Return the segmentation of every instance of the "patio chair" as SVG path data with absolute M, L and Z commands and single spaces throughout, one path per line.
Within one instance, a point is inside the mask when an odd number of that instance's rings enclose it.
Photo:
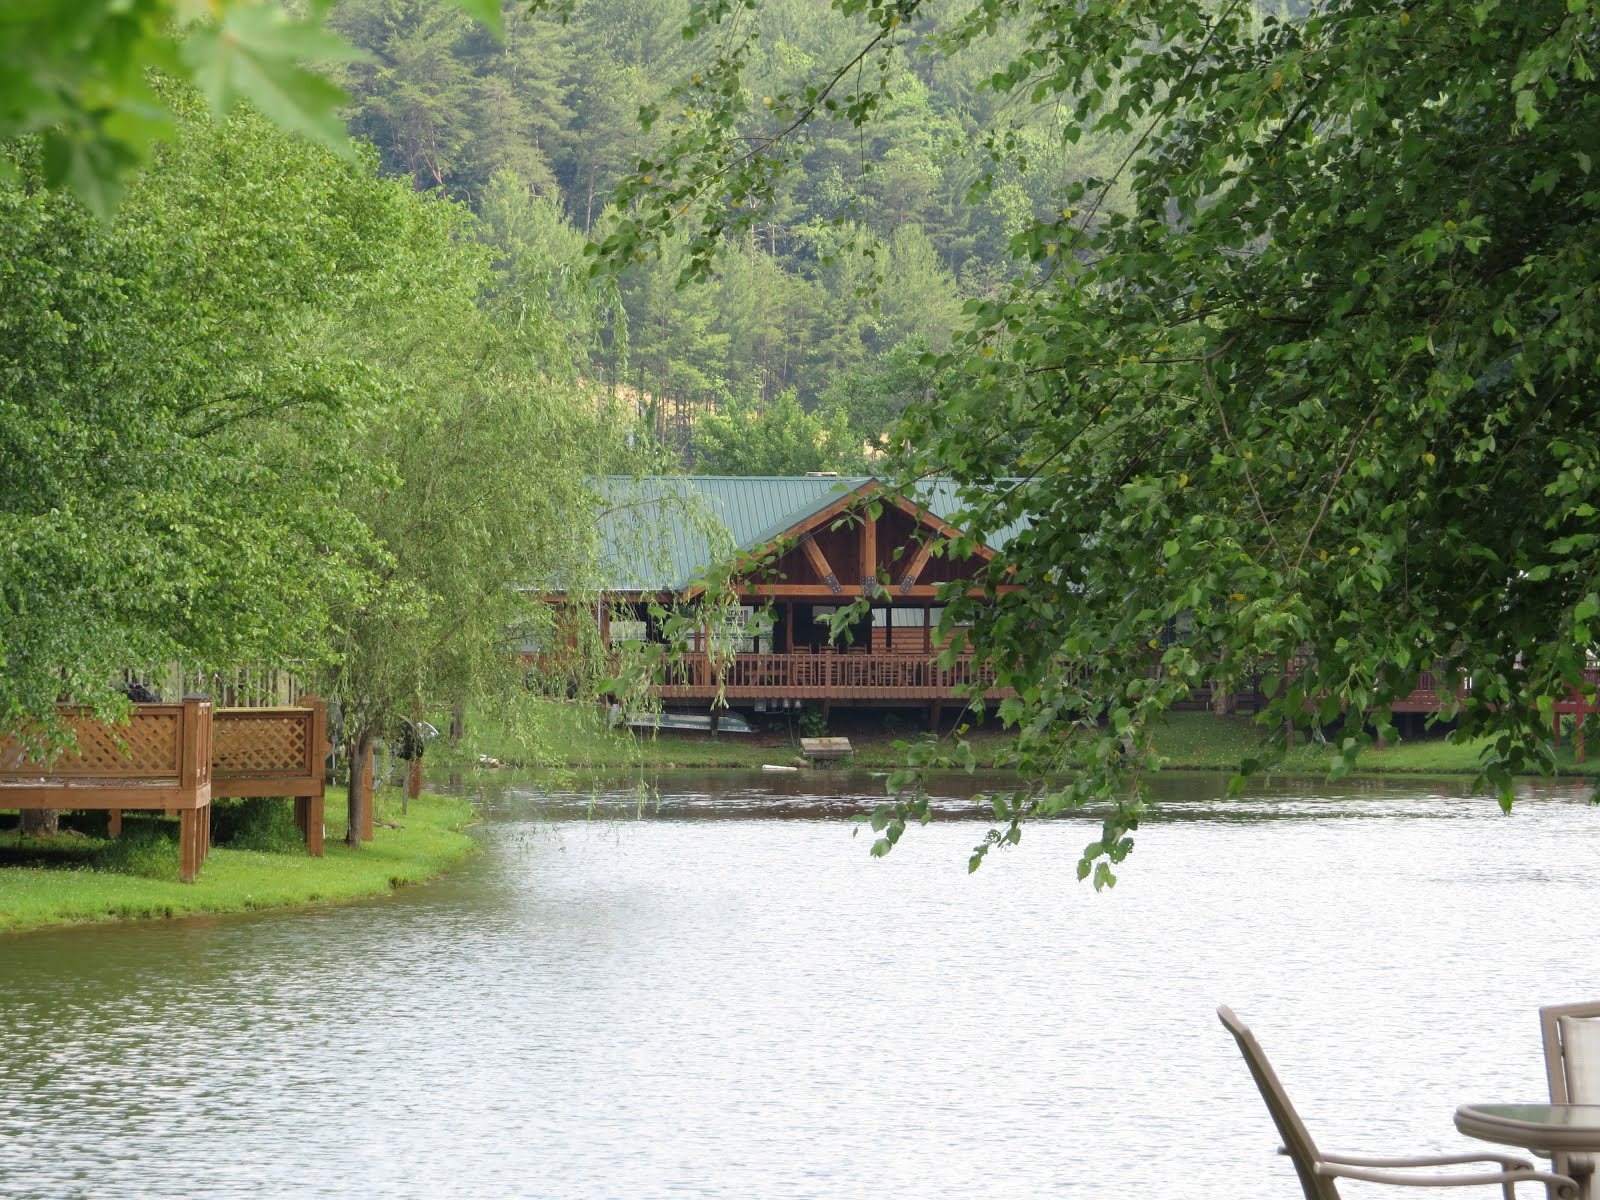
M 1429 1187 L 1499 1185 L 1506 1200 L 1515 1200 L 1514 1184 L 1534 1181 L 1547 1187 L 1552 1196 L 1567 1200 L 1579 1193 L 1572 1178 L 1535 1169 L 1528 1160 L 1491 1151 L 1407 1157 L 1332 1154 L 1319 1149 L 1294 1108 L 1255 1036 L 1226 1005 L 1217 1009 L 1221 1021 L 1235 1039 L 1285 1144 L 1279 1151 L 1291 1159 L 1307 1200 L 1340 1200 L 1335 1179 L 1344 1178 L 1387 1184 Z M 1470 1164 L 1495 1163 L 1499 1169 L 1449 1175 L 1415 1170 L 1421 1168 Z
M 1600 1104 L 1600 1001 L 1542 1007 L 1539 1011 L 1544 1052 L 1551 1102 L 1557 1104 Z M 1596 1167 L 1596 1156 L 1589 1153 L 1568 1153 L 1553 1155 L 1553 1169 L 1564 1174 L 1576 1176 L 1592 1175 Z

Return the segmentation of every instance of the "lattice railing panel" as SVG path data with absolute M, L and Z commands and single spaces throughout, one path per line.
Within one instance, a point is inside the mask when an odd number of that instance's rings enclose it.
M 60 777 L 105 778 L 156 776 L 176 776 L 179 771 L 179 743 L 181 712 L 136 712 L 128 725 L 108 726 L 90 717 L 68 718 L 76 736 L 77 747 L 46 763 L 26 757 L 18 740 L 9 736 L 0 741 L 0 771 L 8 774 L 37 773 Z
M 221 711 L 214 716 L 212 766 L 215 776 L 273 774 L 304 774 L 309 760 L 308 741 L 311 735 L 311 715 L 308 710 L 294 713 L 235 712 Z

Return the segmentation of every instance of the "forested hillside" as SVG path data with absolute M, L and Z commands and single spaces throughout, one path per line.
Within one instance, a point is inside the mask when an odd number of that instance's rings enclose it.
M 670 84 L 693 75 L 706 46 L 682 37 L 688 0 L 583 0 L 565 23 L 507 6 L 508 36 L 503 44 L 442 0 L 345 0 L 332 23 L 373 58 L 346 69 L 351 132 L 375 145 L 386 171 L 469 203 L 480 215 L 510 269 L 535 248 L 554 301 L 583 325 L 595 373 L 653 399 L 659 428 L 682 447 L 686 418 L 717 407 L 725 420 L 696 439 L 692 455 L 704 469 L 800 469 L 857 465 L 862 449 L 926 383 L 916 363 L 925 348 L 943 349 L 960 320 L 963 299 L 989 294 L 1015 271 L 1008 244 L 1037 214 L 1051 209 L 1064 182 L 1114 168 L 1118 145 L 1063 142 L 1064 114 L 1055 106 L 1020 108 L 980 86 L 1021 44 L 1003 31 L 983 51 L 953 58 L 920 52 L 931 25 L 907 30 L 891 69 L 891 103 L 868 128 L 816 127 L 805 135 L 805 170 L 791 174 L 770 217 L 725 253 L 712 279 L 691 289 L 675 288 L 682 261 L 672 255 L 636 266 L 612 297 L 584 291 L 582 245 L 602 235 L 612 188 L 654 145 L 639 123 L 640 110 L 664 103 Z M 759 119 L 763 102 L 823 77 L 858 53 L 859 28 L 813 0 L 773 0 L 760 6 L 759 58 L 748 70 L 746 104 Z M 968 143 L 985 130 L 1012 125 L 1027 154 L 1025 171 L 1009 160 L 974 193 L 981 168 Z M 759 413 L 767 425 L 765 448 L 747 454 L 727 436 Z

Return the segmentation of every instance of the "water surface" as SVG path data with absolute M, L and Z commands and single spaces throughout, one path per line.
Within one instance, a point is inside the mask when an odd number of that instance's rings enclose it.
M 1084 818 L 1030 826 L 1022 844 L 969 877 L 965 857 L 982 833 L 958 780 L 942 785 L 938 820 L 877 861 L 844 818 L 879 786 L 868 776 L 684 772 L 659 776 L 657 794 L 606 781 L 564 790 L 508 773 L 487 783 L 481 855 L 444 882 L 368 904 L 291 913 L 47 931 L 0 940 L 0 1197 L 340 1196 L 761 1197 L 1165 1196 L 1249 1200 L 1299 1195 L 1268 1118 L 1214 1009 L 1227 1001 L 1254 1025 L 1319 1140 L 1333 1148 L 1412 1153 L 1461 1147 L 1449 1118 L 1460 1101 L 1540 1099 L 1544 1089 L 1535 1010 L 1538 1004 L 1600 997 L 1593 861 L 1599 815 L 1574 787 L 1531 791 L 1510 816 L 1445 784 L 1289 785 L 1228 802 L 1211 776 L 1173 777 L 1116 890 L 1099 896 L 1073 878 L 1077 853 L 1099 830 Z

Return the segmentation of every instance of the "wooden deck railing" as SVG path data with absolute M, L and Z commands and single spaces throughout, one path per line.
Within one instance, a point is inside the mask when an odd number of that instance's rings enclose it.
M 59 712 L 76 737 L 76 749 L 47 760 L 29 757 L 17 735 L 0 736 L 0 809 L 84 809 L 120 812 L 126 809 L 176 811 L 180 819 L 180 880 L 192 882 L 208 854 L 210 837 L 211 773 L 213 713 L 209 700 L 185 700 L 178 704 L 135 704 L 128 725 L 108 726 L 83 709 L 67 707 Z
M 180 879 L 192 881 L 208 853 L 210 841 L 210 808 L 213 798 L 266 796 L 294 798 L 296 820 L 311 855 L 321 856 L 324 849 L 324 759 L 327 748 L 326 703 L 308 696 L 301 707 L 213 709 L 208 700 L 187 700 L 179 704 L 135 704 L 128 725 L 107 726 L 80 708 L 61 709 L 61 715 L 74 732 L 77 748 L 48 761 L 28 758 L 16 736 L 0 737 L 0 809 L 84 809 L 109 811 L 112 835 L 119 833 L 123 810 L 164 810 L 180 817 Z
M 717 665 L 706 655 L 692 655 L 673 663 L 666 681 L 656 691 L 664 699 L 702 699 L 717 695 L 719 680 L 715 669 L 720 665 L 722 690 L 729 699 L 877 699 L 930 700 L 954 697 L 976 684 L 985 685 L 991 697 L 1011 694 L 992 687 L 993 673 L 970 658 L 959 659 L 949 667 L 941 667 L 933 658 L 901 653 L 802 652 L 793 654 L 737 654 L 729 661 Z
M 294 797 L 295 817 L 310 855 L 321 857 L 324 851 L 324 763 L 327 750 L 327 713 L 325 701 L 307 695 L 299 707 L 219 708 L 214 717 L 212 772 L 214 797 Z
M 716 696 L 720 687 L 729 702 L 772 699 L 820 700 L 937 700 L 967 694 L 975 683 L 984 687 L 984 696 L 994 700 L 1014 693 L 993 687 L 994 673 L 971 657 L 958 658 L 950 667 L 941 667 L 932 656 L 901 652 L 801 652 L 793 653 L 739 654 L 719 665 L 703 654 L 693 654 L 674 661 L 656 693 L 662 700 L 703 700 Z M 1397 699 L 1391 710 L 1396 713 L 1435 713 L 1470 696 L 1473 682 L 1465 673 L 1424 669 L 1410 695 Z M 1257 677 L 1252 685 L 1234 694 L 1234 701 L 1257 712 L 1270 700 Z M 1556 702 L 1556 716 L 1600 712 L 1577 691 Z M 1190 699 L 1190 706 L 1210 705 L 1211 688 L 1204 684 Z M 1600 684 L 1600 670 L 1584 672 L 1589 690 Z M 1292 678 L 1303 664 L 1291 662 L 1279 678 Z

